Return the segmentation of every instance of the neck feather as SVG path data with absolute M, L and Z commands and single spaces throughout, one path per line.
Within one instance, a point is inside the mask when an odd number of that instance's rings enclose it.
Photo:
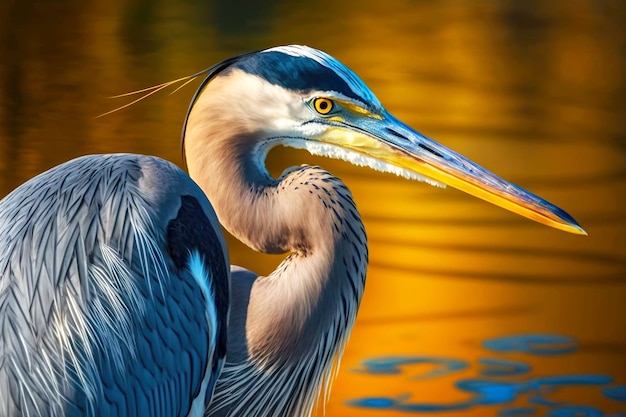
M 257 155 L 265 133 L 250 131 L 242 113 L 237 119 L 221 116 L 215 99 L 219 100 L 219 88 L 217 92 L 201 95 L 190 114 L 185 146 L 190 175 L 201 187 L 213 205 L 221 224 L 233 235 L 253 249 L 267 253 L 291 253 L 270 276 L 255 280 L 247 309 L 246 335 L 250 357 L 266 365 L 311 354 L 311 350 L 323 345 L 335 354 L 343 344 L 353 324 L 362 294 L 367 263 L 367 251 L 365 231 L 349 190 L 340 180 L 318 167 L 301 167 L 288 170 L 278 179 L 273 179 L 261 164 Z M 333 332 L 331 343 L 324 342 L 331 328 Z

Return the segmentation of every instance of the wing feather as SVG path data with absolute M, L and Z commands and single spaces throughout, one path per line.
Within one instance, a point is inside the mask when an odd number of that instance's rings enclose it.
M 221 280 L 220 300 L 227 299 L 228 273 L 210 273 L 200 278 L 190 272 L 179 256 L 173 261 L 165 232 L 172 219 L 185 226 L 180 230 L 193 230 L 200 221 L 199 230 L 212 229 L 214 242 L 197 248 L 205 259 L 224 263 L 223 245 L 207 217 L 212 215 L 209 203 L 191 179 L 172 165 L 156 158 L 127 155 L 95 155 L 76 159 L 46 172 L 21 186 L 0 202 L 0 399 L 0 414 L 9 417 L 22 416 L 144 415 L 188 417 L 203 389 L 207 390 L 207 379 L 219 358 L 215 354 L 218 332 L 207 316 L 212 301 L 203 290 L 207 285 L 218 285 L 208 280 Z M 180 217 L 178 210 L 185 192 L 198 201 L 202 216 Z M 158 183 L 162 188 L 158 193 L 146 188 L 149 183 Z M 226 265 L 219 264 L 218 271 L 226 271 Z M 185 235 L 176 236 L 184 242 Z

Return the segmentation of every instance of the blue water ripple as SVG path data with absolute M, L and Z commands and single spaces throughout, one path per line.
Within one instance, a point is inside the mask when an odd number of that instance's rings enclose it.
M 406 402 L 407 396 L 403 396 L 399 398 L 377 397 L 364 398 L 348 401 L 348 405 L 365 408 L 369 408 L 410 412 L 428 412 L 451 411 L 468 409 L 473 404 L 470 402 L 464 402 L 445 404 L 423 403 L 416 403 Z
M 500 405 L 509 407 L 498 411 L 498 416 L 503 417 L 535 415 L 540 409 L 531 406 L 548 406 L 547 417 L 626 417 L 623 413 L 606 415 L 598 408 L 551 400 L 546 396 L 564 387 L 574 385 L 588 385 L 599 386 L 611 384 L 614 380 L 610 375 L 591 375 L 562 375 L 527 378 L 523 381 L 505 381 L 501 378 L 491 379 L 463 379 L 455 383 L 456 389 L 474 394 L 470 400 L 452 403 L 432 403 L 410 402 L 411 394 L 405 394 L 396 398 L 384 397 L 369 397 L 348 401 L 349 406 L 420 413 L 463 410 L 478 406 Z M 543 334 L 526 334 L 486 340 L 483 347 L 492 351 L 503 353 L 524 353 L 549 356 L 566 354 L 577 350 L 577 344 L 575 340 L 567 336 Z M 430 356 L 390 356 L 366 360 L 361 363 L 362 368 L 355 371 L 377 375 L 396 375 L 407 373 L 403 366 L 419 364 L 438 365 L 438 369 L 416 376 L 421 379 L 432 378 L 468 368 L 468 361 Z M 483 368 L 479 373 L 486 377 L 511 377 L 529 373 L 532 369 L 530 365 L 520 361 L 490 357 L 478 358 L 478 362 Z M 602 387 L 602 393 L 606 398 L 626 403 L 626 385 Z M 512 407 L 513 403 L 520 399 L 525 399 L 530 406 Z
M 550 407 L 559 407 L 569 405 L 566 403 L 554 401 L 544 397 L 547 394 L 553 392 L 563 386 L 578 385 L 605 385 L 612 382 L 612 377 L 605 375 L 571 375 L 567 376 L 557 376 L 537 378 L 529 381 L 529 386 L 536 395 L 529 398 L 529 403 Z
M 497 352 L 508 353 L 518 352 L 516 353 L 527 353 L 537 355 L 559 355 L 574 352 L 577 348 L 577 344 L 576 340 L 568 336 L 544 334 L 527 334 L 525 335 L 519 335 L 509 336 L 485 340 L 483 343 L 484 348 Z
M 595 416 L 595 409 L 588 407 L 578 407 L 566 403 L 551 401 L 543 396 L 554 391 L 563 386 L 578 385 L 604 385 L 612 382 L 612 377 L 604 375 L 571 375 L 567 376 L 542 377 L 523 382 L 496 381 L 487 379 L 466 379 L 455 382 L 455 386 L 460 390 L 475 394 L 472 399 L 462 402 L 446 404 L 422 403 L 415 403 L 407 402 L 411 395 L 407 394 L 397 398 L 377 397 L 368 397 L 347 402 L 351 406 L 402 411 L 425 412 L 461 410 L 482 405 L 501 405 L 512 404 L 523 394 L 532 392 L 537 394 L 527 399 L 532 404 L 545 406 L 553 408 L 554 417 L 566 417 L 570 416 L 580 417 Z M 610 390 L 605 389 L 605 395 L 611 395 L 621 400 L 621 395 L 625 393 L 626 387 L 610 387 L 616 389 Z
M 612 386 L 604 388 L 602 392 L 604 396 L 610 399 L 626 403 L 626 385 L 622 386 Z
M 523 362 L 496 358 L 479 358 L 477 362 L 487 368 L 481 370 L 481 374 L 485 376 L 512 376 L 524 374 L 529 372 L 532 370 L 531 366 Z
M 535 415 L 537 412 L 537 410 L 531 407 L 516 407 L 514 408 L 503 409 L 498 411 L 498 416 L 503 417 L 511 417 L 524 416 Z
M 395 399 L 386 397 L 369 397 L 360 399 L 349 401 L 349 404 L 354 406 L 366 408 L 383 409 L 393 409 L 397 402 Z
M 550 417 L 603 417 L 605 416 L 603 412 L 597 408 L 584 406 L 568 406 L 566 407 L 562 407 L 551 410 L 548 411 L 547 416 Z
M 365 360 L 361 362 L 363 369 L 354 369 L 355 372 L 365 373 L 379 375 L 396 375 L 402 373 L 401 366 L 420 364 L 430 364 L 439 365 L 440 368 L 420 375 L 416 375 L 415 378 L 420 379 L 425 379 L 437 377 L 453 372 L 466 369 L 468 366 L 468 362 L 461 360 L 437 357 L 429 356 L 392 356 L 390 357 L 382 357 Z
M 463 391 L 476 393 L 478 395 L 473 399 L 469 401 L 473 404 L 504 404 L 509 403 L 515 400 L 519 394 L 528 391 L 528 386 L 526 383 L 506 382 L 481 379 L 468 379 L 455 382 L 455 386 Z
M 532 382 L 538 386 L 545 385 L 555 386 L 566 385 L 602 385 L 610 383 L 613 381 L 613 377 L 606 375 L 568 375 L 566 376 L 555 376 L 536 378 Z

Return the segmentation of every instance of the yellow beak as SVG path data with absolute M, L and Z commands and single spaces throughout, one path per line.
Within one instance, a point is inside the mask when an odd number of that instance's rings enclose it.
M 459 154 L 412 129 L 388 113 L 380 117 L 359 117 L 349 121 L 341 120 L 329 121 L 330 128 L 318 140 L 370 158 L 382 164 L 376 167 L 385 171 L 394 172 L 393 166 L 427 178 L 453 187 L 535 221 L 570 233 L 586 235 L 585 231 L 568 213 L 538 196 L 506 181 Z M 391 169 L 383 169 L 386 165 Z

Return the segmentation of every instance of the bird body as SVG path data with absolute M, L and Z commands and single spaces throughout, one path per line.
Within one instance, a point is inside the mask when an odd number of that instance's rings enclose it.
M 271 177 L 264 164 L 270 149 L 281 144 L 436 185 L 449 185 L 537 221 L 574 233 L 585 233 L 570 215 L 539 197 L 505 181 L 466 158 L 408 127 L 385 110 L 379 100 L 351 70 L 329 55 L 311 48 L 291 45 L 242 55 L 222 62 L 185 80 L 207 74 L 191 103 L 183 130 L 183 149 L 190 177 L 159 158 L 131 155 L 98 155 L 81 158 L 53 169 L 24 184 L 0 202 L 0 409 L 8 417 L 21 415 L 44 416 L 138 415 L 146 413 L 158 417 L 201 415 L 217 417 L 310 417 L 321 392 L 327 392 L 355 320 L 364 288 L 368 254 L 365 229 L 348 188 L 339 179 L 317 166 L 288 167 L 278 179 Z M 264 277 L 237 266 L 227 270 L 228 258 L 219 224 L 249 247 L 264 253 L 289 253 L 276 270 Z M 149 94 L 172 84 L 157 86 Z
M 52 169 L 19 187 L 0 202 L 0 414 L 7 417 L 24 416 L 142 415 L 201 416 L 217 372 L 225 353 L 226 329 L 217 317 L 226 315 L 228 291 L 227 270 L 228 261 L 222 235 L 206 197 L 184 173 L 171 164 L 156 158 L 119 154 L 82 157 Z M 188 239 L 196 234 L 198 243 Z

